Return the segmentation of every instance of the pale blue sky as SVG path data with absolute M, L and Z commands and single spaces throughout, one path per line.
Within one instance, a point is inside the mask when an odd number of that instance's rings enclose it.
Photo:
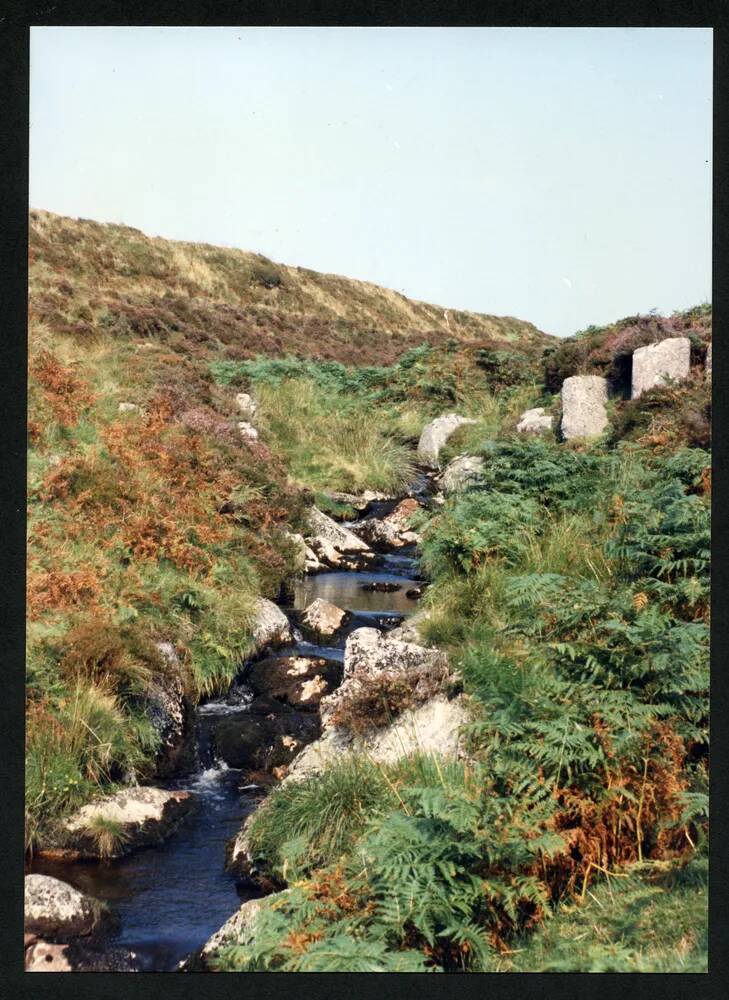
M 283 262 L 373 281 L 443 306 L 517 316 L 559 335 L 635 313 L 686 307 L 711 298 L 711 202 L 712 34 L 709 29 L 37 28 L 31 31 L 30 205 L 59 213 L 128 224 L 154 235 L 241 247 Z

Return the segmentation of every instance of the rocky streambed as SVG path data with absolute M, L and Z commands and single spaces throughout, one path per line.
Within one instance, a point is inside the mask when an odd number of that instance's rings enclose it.
M 294 582 L 279 606 L 285 619 L 270 605 L 260 622 L 258 655 L 246 663 L 226 694 L 197 706 L 188 714 L 186 751 L 175 755 L 176 769 L 157 789 L 129 790 L 114 816 L 123 819 L 132 804 L 137 813 L 135 850 L 110 860 L 99 860 L 71 830 L 65 847 L 33 857 L 28 871 L 58 880 L 91 900 L 62 903 L 83 913 L 100 903 L 108 919 L 67 923 L 67 930 L 54 933 L 47 919 L 53 895 L 67 891 L 52 881 L 36 881 L 34 890 L 42 919 L 26 924 L 26 967 L 34 971 L 80 970 L 173 971 L 196 953 L 246 901 L 261 893 L 261 885 L 241 876 L 241 864 L 227 864 L 245 822 L 272 784 L 286 778 L 295 761 L 312 768 L 304 748 L 325 750 L 337 732 L 322 733 L 321 701 L 331 699 L 342 683 L 346 649 L 360 655 L 382 657 L 375 648 L 383 636 L 398 636 L 386 650 L 401 658 L 406 653 L 407 619 L 415 612 L 423 584 L 418 571 L 416 537 L 407 527 L 408 515 L 420 505 L 430 503 L 434 484 L 422 475 L 404 498 L 364 497 L 356 521 L 338 523 L 317 511 L 312 519 L 312 533 L 300 542 L 308 573 Z M 364 640 L 346 644 L 354 632 Z

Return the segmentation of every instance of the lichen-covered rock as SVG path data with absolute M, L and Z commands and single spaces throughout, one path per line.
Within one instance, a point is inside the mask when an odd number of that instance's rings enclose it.
M 237 425 L 240 434 L 243 439 L 250 442 L 254 442 L 258 440 L 259 434 L 257 429 L 251 424 L 245 421 L 239 421 Z
M 334 727 L 327 729 L 318 740 L 310 744 L 295 758 L 281 784 L 301 780 L 318 773 L 340 760 L 349 752 L 365 753 L 372 761 L 390 763 L 414 753 L 435 754 L 447 758 L 461 755 L 464 745 L 461 729 L 469 719 L 467 697 L 460 695 L 452 699 L 439 695 L 420 705 L 406 710 L 388 726 L 357 738 Z M 238 846 L 239 858 L 243 858 L 246 844 L 242 841 Z
M 26 933 L 54 941 L 66 941 L 77 937 L 98 935 L 110 930 L 114 924 L 113 916 L 103 903 L 79 891 L 70 885 L 54 877 L 41 874 L 29 874 L 24 879 L 24 929 Z
M 304 611 L 301 620 L 301 628 L 317 637 L 331 637 L 341 628 L 348 616 L 348 612 L 321 598 L 316 598 Z
M 401 625 L 388 633 L 389 640 L 397 640 L 408 643 L 413 643 L 421 645 L 426 645 L 421 637 L 420 630 L 423 624 L 431 618 L 430 614 L 427 610 L 423 609 L 406 618 Z
M 77 940 L 64 944 L 53 943 L 36 938 L 25 950 L 25 972 L 143 972 L 143 964 L 135 952 L 119 947 L 102 946 Z
M 235 396 L 235 401 L 241 416 L 242 421 L 250 423 L 254 420 L 257 412 L 257 405 L 254 399 L 248 393 L 240 392 Z
M 428 694 L 418 696 L 418 686 L 422 680 L 424 684 L 431 685 L 433 671 L 440 672 L 445 683 L 448 670 L 447 658 L 443 652 L 400 640 L 368 626 L 354 630 L 348 637 L 345 648 L 343 679 L 336 691 L 321 700 L 319 708 L 324 731 L 333 725 L 333 720 L 342 704 L 358 693 L 364 685 L 376 684 L 378 674 L 405 674 L 413 687 L 413 701 L 424 700 Z
M 243 945 L 250 944 L 254 938 L 257 918 L 259 913 L 264 909 L 275 906 L 278 900 L 285 898 L 286 890 L 258 899 L 248 900 L 210 937 L 201 950 L 200 959 L 203 967 L 225 943 L 235 943 Z
M 141 847 L 160 843 L 170 835 L 196 804 L 194 796 L 188 791 L 171 791 L 149 786 L 125 789 L 84 806 L 61 823 L 54 843 L 40 852 L 76 858 L 120 857 Z M 101 851 L 94 831 L 105 825 L 114 827 L 114 842 L 109 850 Z
M 603 433 L 609 423 L 606 408 L 607 396 L 607 381 L 602 376 L 571 376 L 564 381 L 561 394 L 562 412 L 561 432 L 564 439 L 597 437 Z
M 484 459 L 477 456 L 462 455 L 451 461 L 446 467 L 439 480 L 439 484 L 442 490 L 447 494 L 459 491 L 476 482 L 481 478 L 485 469 Z
M 538 407 L 527 410 L 523 413 L 520 418 L 516 428 L 519 433 L 535 433 L 539 434 L 552 429 L 553 418 L 545 412 L 544 407 Z
M 311 546 L 316 550 L 314 542 L 322 539 L 332 544 L 339 553 L 358 553 L 368 551 L 369 547 L 351 531 L 339 524 L 315 507 L 308 512 L 307 520 L 311 539 Z
M 460 427 L 466 424 L 476 424 L 475 420 L 463 417 L 455 413 L 448 413 L 435 419 L 425 426 L 420 437 L 417 452 L 418 459 L 423 465 L 433 468 L 437 468 L 439 463 L 439 453 L 452 433 Z
M 256 615 L 252 633 L 254 652 L 259 652 L 268 646 L 282 645 L 293 640 L 293 635 L 290 624 L 286 616 L 275 603 L 265 598 L 259 598 L 256 607 Z
M 638 349 L 632 355 L 632 375 L 631 398 L 638 398 L 642 393 L 655 386 L 663 384 L 669 379 L 679 381 L 688 377 L 690 369 L 690 341 L 685 336 L 667 339 Z

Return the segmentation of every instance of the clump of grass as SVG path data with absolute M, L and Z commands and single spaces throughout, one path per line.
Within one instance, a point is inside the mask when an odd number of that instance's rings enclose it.
M 129 835 L 121 822 L 97 814 L 89 822 L 84 829 L 85 833 L 92 839 L 99 857 L 105 859 L 114 857 L 119 855 L 129 840 Z
M 365 489 L 396 491 L 406 486 L 414 476 L 414 464 L 411 451 L 387 432 L 387 426 L 380 413 L 366 400 L 355 402 L 333 388 L 325 391 L 308 378 L 286 379 L 276 386 L 261 385 L 257 390 L 261 423 L 286 458 L 292 476 L 301 484 L 316 490 L 328 489 L 359 493 Z
M 339 857 L 350 848 L 373 817 L 392 806 L 396 798 L 383 770 L 363 756 L 351 753 L 319 775 L 299 782 L 290 782 L 275 790 L 255 815 L 249 830 L 249 841 L 252 855 L 283 876 L 312 869 Z

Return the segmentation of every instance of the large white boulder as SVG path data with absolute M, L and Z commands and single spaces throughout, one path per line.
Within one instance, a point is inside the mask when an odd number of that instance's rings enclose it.
M 317 508 L 313 507 L 308 511 L 307 522 L 311 540 L 323 539 L 329 542 L 341 553 L 353 553 L 369 551 L 369 546 L 348 529 L 336 522 Z
M 552 416 L 548 415 L 543 407 L 528 409 L 521 416 L 516 428 L 519 433 L 541 433 L 551 430 L 553 421 Z
M 632 377 L 631 398 L 638 398 L 642 393 L 655 386 L 663 384 L 669 379 L 679 381 L 688 377 L 690 368 L 690 341 L 683 336 L 664 340 L 638 349 L 632 355 Z
M 109 923 L 110 917 L 108 909 L 99 901 L 79 891 L 70 885 L 54 877 L 41 874 L 29 874 L 24 879 L 24 932 L 56 941 L 67 940 L 81 936 L 91 936 L 104 930 Z
M 439 480 L 439 484 L 443 492 L 447 494 L 463 490 L 468 486 L 478 481 L 482 476 L 485 470 L 485 463 L 483 458 L 476 456 L 462 455 L 452 460 L 446 467 Z
M 562 402 L 562 414 L 561 431 L 564 439 L 596 437 L 603 433 L 609 422 L 606 409 L 607 396 L 607 380 L 601 376 L 570 376 L 564 381 L 561 394 Z
M 251 424 L 245 421 L 239 421 L 237 425 L 241 436 L 245 441 L 254 442 L 258 440 L 259 434 L 257 429 Z
M 439 464 L 439 453 L 451 435 L 460 427 L 466 424 L 476 424 L 476 420 L 463 417 L 455 413 L 449 413 L 436 418 L 424 427 L 420 437 L 417 452 L 418 459 L 423 465 L 433 468 L 437 468 Z

